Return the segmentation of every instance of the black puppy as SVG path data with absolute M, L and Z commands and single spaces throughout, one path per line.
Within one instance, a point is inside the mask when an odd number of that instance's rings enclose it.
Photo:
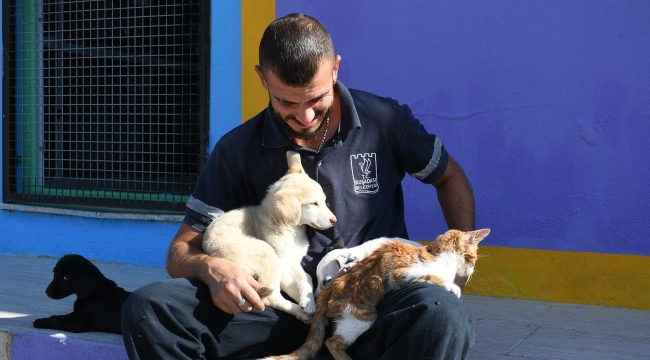
M 73 313 L 65 315 L 54 315 L 48 318 L 36 319 L 33 323 L 34 328 L 43 328 L 54 329 L 78 333 L 83 332 L 107 332 L 121 334 L 121 323 L 120 318 L 122 306 L 130 293 L 122 288 L 117 286 L 115 282 L 106 278 L 95 265 L 79 254 L 64 255 L 57 263 L 53 271 L 54 277 L 46 290 L 47 296 L 53 299 L 61 299 L 73 294 L 77 294 L 77 299 L 74 303 Z

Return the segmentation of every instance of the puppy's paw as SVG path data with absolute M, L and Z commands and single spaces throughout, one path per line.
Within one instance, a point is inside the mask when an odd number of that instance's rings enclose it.
M 316 304 L 314 299 L 312 298 L 300 303 L 300 305 L 305 312 L 306 313 L 310 315 L 314 313 L 316 310 Z
M 301 313 L 295 314 L 298 320 L 299 320 L 306 324 L 310 324 L 311 322 L 312 316 L 303 311 L 299 312 Z
M 451 292 L 459 298 L 461 297 L 461 290 L 458 285 L 457 285 L 453 283 L 446 283 L 444 286 L 445 289 Z
M 33 322 L 33 327 L 38 328 L 49 328 L 49 326 L 51 322 L 51 318 L 38 318 L 40 319 L 35 319 Z

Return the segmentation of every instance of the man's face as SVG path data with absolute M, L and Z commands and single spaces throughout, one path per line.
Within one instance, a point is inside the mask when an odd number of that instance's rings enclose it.
M 325 124 L 325 119 L 332 113 L 334 101 L 334 92 L 333 87 L 337 74 L 340 56 L 337 56 L 336 60 L 323 62 L 311 83 L 304 87 L 293 87 L 285 84 L 271 71 L 262 72 L 258 65 L 256 69 L 264 87 L 268 90 L 272 107 L 275 117 L 288 135 L 298 139 L 311 140 Z

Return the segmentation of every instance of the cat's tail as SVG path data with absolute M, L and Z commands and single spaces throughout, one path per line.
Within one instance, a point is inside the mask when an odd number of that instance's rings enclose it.
M 325 335 L 325 329 L 329 322 L 326 313 L 326 306 L 319 306 L 312 319 L 310 327 L 310 332 L 304 344 L 291 354 L 278 356 L 274 356 L 262 359 L 260 360 L 306 360 L 314 358 L 318 353 L 324 341 Z

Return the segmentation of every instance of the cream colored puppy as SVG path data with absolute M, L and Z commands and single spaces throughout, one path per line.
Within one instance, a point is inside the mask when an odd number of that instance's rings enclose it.
M 225 259 L 244 267 L 260 284 L 269 289 L 259 292 L 265 305 L 293 314 L 304 322 L 308 322 L 316 307 L 311 279 L 304 271 L 300 262 L 307 252 L 309 245 L 306 233 L 307 226 L 322 230 L 332 227 L 336 222 L 336 218 L 325 204 L 326 197 L 320 185 L 306 174 L 301 164 L 300 156 L 297 152 L 289 151 L 287 157 L 289 168 L 288 172 L 270 187 L 260 205 L 241 208 L 227 212 L 212 221 L 205 231 L 203 243 L 203 249 L 207 254 Z M 298 302 L 299 306 L 282 297 L 280 289 Z

